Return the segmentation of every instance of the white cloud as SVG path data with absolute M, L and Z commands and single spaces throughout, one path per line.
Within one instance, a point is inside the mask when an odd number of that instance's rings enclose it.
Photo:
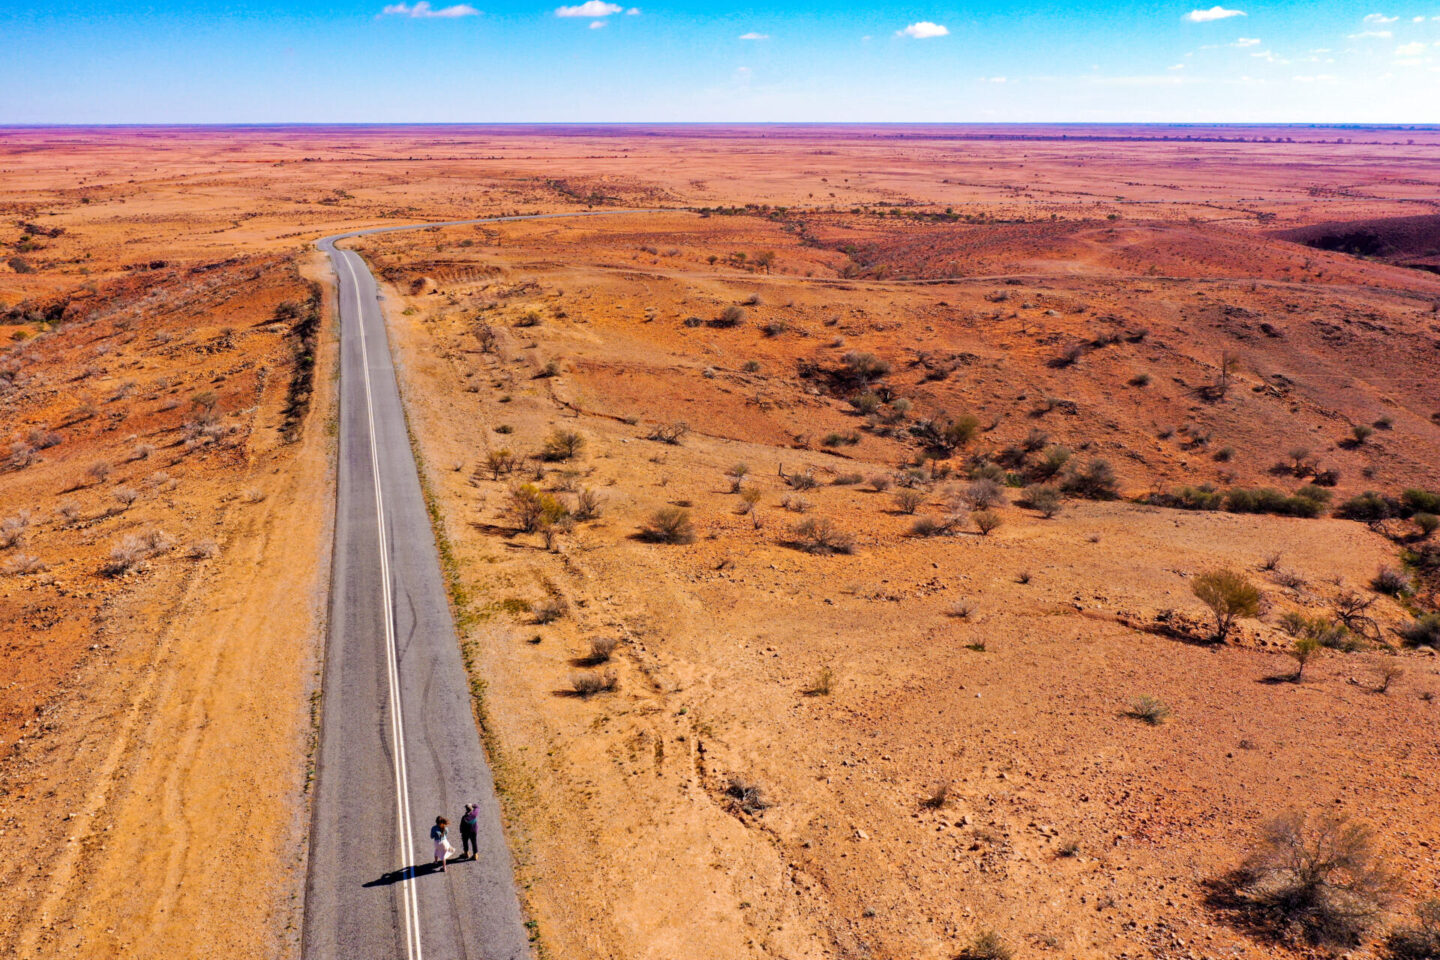
M 1268 62 L 1272 63 L 1288 65 L 1291 61 L 1276 56 L 1272 51 L 1266 50 L 1251 52 L 1251 57 L 1261 58 Z
M 1002 84 L 1007 82 L 1007 78 L 1003 76 L 996 76 L 994 77 L 981 77 L 978 79 L 982 82 L 998 84 Z
M 413 6 L 403 2 L 387 5 L 382 9 L 382 15 L 403 16 L 413 18 L 454 18 L 478 15 L 481 11 L 468 4 L 458 4 L 437 9 L 432 7 L 428 0 L 419 0 Z
M 1228 9 L 1218 5 L 1206 9 L 1198 9 L 1190 11 L 1183 19 L 1195 23 L 1215 21 L 1238 16 L 1246 16 L 1245 12 L 1237 9 Z
M 601 0 L 587 0 L 578 6 L 562 6 L 556 9 L 555 15 L 559 17 L 584 18 L 592 18 L 603 17 L 622 12 L 623 8 L 619 5 Z
M 1185 69 L 1186 65 L 1182 63 L 1180 64 L 1176 64 L 1166 68 L 1171 71 L 1176 71 Z
M 1393 32 L 1389 30 L 1373 30 L 1371 31 L 1364 31 L 1357 33 L 1348 35 L 1348 39 L 1393 39 Z
M 1428 44 L 1421 42 L 1412 42 L 1397 46 L 1395 53 L 1397 57 L 1417 57 L 1424 53 Z
M 1292 80 L 1303 83 L 1321 83 L 1336 82 L 1338 77 L 1326 74 L 1320 74 L 1318 75 L 1299 75 L 1292 77 Z
M 1416 16 L 1412 18 L 1412 23 L 1420 23 L 1427 19 L 1423 16 Z
M 1363 17 L 1363 22 L 1367 24 L 1379 24 L 1392 23 L 1397 21 L 1398 17 L 1392 16 L 1388 17 L 1378 13 L 1373 13 Z
M 911 24 L 896 33 L 897 36 L 906 36 L 916 39 L 925 39 L 946 36 L 950 33 L 945 26 L 927 21 L 920 21 Z
M 603 29 L 606 25 L 606 21 L 602 20 L 591 21 L 589 25 L 589 29 Z
M 1236 47 L 1247 47 L 1258 46 L 1262 41 L 1257 38 L 1248 38 L 1242 37 L 1237 39 L 1233 45 Z
M 631 7 L 624 12 L 628 16 L 637 16 L 641 14 L 640 8 L 635 7 Z
M 740 35 L 738 39 L 748 41 L 760 41 L 770 39 L 770 35 L 751 31 L 744 34 Z

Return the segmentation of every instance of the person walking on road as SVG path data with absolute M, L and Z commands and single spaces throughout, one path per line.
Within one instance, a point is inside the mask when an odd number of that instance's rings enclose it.
M 476 859 L 478 852 L 477 834 L 478 830 L 478 805 L 471 803 L 465 805 L 465 811 L 460 821 L 460 830 L 462 842 L 462 859 L 469 858 L 472 862 Z
M 443 872 L 446 868 L 448 858 L 453 855 L 454 849 L 448 838 L 448 820 L 442 816 L 438 816 L 430 832 L 431 838 L 434 842 L 434 862 L 438 863 Z

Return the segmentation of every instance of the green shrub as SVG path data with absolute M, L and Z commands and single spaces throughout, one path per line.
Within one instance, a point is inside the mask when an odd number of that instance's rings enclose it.
M 1412 623 L 1401 628 L 1399 632 L 1402 638 L 1408 645 L 1419 646 L 1440 647 L 1440 613 L 1426 613 L 1415 619 Z
M 1222 643 L 1227 639 L 1237 618 L 1256 616 L 1259 612 L 1262 593 L 1242 574 L 1230 569 L 1215 569 L 1197 576 L 1191 586 L 1193 594 L 1209 607 L 1215 619 L 1216 630 L 1214 638 L 1215 642 Z
M 1394 512 L 1389 500 L 1377 492 L 1368 491 L 1343 502 L 1335 511 L 1336 517 L 1369 523 L 1376 523 L 1390 517 Z
M 1070 472 L 1062 482 L 1061 488 L 1064 492 L 1087 499 L 1102 500 L 1114 499 L 1117 495 L 1117 479 L 1110 463 L 1102 458 L 1094 458 L 1088 462 L 1084 468 Z
M 692 543 L 696 536 L 693 524 L 687 511 L 676 507 L 666 507 L 654 512 L 647 524 L 642 527 L 641 537 L 651 542 L 673 544 L 685 544 Z
M 1169 716 L 1171 712 L 1170 708 L 1161 700 L 1152 696 L 1145 695 L 1135 699 L 1127 715 L 1151 725 L 1158 725 L 1164 722 Z
M 568 461 L 579 455 L 586 443 L 585 437 L 576 431 L 557 429 L 550 434 L 545 440 L 542 449 L 542 458 L 548 461 Z

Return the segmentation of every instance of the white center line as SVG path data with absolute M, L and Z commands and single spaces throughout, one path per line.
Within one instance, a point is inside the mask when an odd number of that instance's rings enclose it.
M 361 292 L 350 251 L 340 251 L 351 277 L 359 329 L 373 480 L 375 489 L 377 527 L 381 573 L 387 672 L 389 685 L 397 807 L 397 827 L 399 834 L 399 855 L 405 871 L 402 893 L 402 910 L 405 920 L 407 957 L 411 960 L 422 960 L 418 905 L 413 873 L 414 853 L 408 789 L 408 775 L 405 757 L 403 715 L 397 669 L 397 654 L 393 622 L 393 611 L 383 497 L 379 468 L 371 382 L 369 372 Z

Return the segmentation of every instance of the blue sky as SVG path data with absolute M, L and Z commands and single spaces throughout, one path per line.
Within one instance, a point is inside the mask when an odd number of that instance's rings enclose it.
M 388 0 L 202 0 L 184 5 L 128 0 L 73 0 L 48 6 L 33 0 L 0 3 L 0 123 L 105 122 L 933 121 L 1440 122 L 1440 0 L 1337 2 L 1117 3 L 1004 0 L 974 6 L 943 0 L 839 4 L 822 0 L 774 0 L 767 8 L 692 0 L 639 0 L 638 8 L 596 0 L 571 8 L 517 0 L 386 4 Z

